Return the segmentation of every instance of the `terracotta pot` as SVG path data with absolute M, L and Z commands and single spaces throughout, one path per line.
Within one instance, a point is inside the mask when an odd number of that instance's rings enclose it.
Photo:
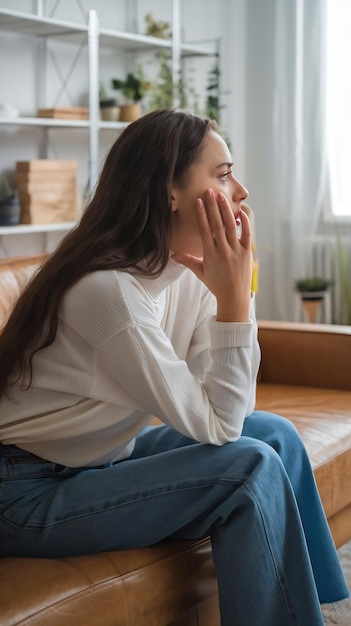
M 302 306 L 305 312 L 310 323 L 316 323 L 319 310 L 323 301 L 325 297 L 326 291 L 320 291 L 316 292 L 300 292 Z
M 121 105 L 120 108 L 120 113 L 119 120 L 125 122 L 130 122 L 134 121 L 140 117 L 141 115 L 141 108 L 139 103 L 132 103 L 134 104 Z

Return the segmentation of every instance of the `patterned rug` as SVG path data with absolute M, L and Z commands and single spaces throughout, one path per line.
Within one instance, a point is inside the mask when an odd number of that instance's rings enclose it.
M 339 549 L 338 552 L 341 564 L 347 581 L 350 589 L 351 589 L 351 541 L 350 541 Z M 350 617 L 350 626 L 351 624 L 351 615 Z
M 351 626 L 351 599 L 340 602 L 337 612 L 333 608 L 325 618 L 325 626 Z M 338 552 L 341 564 L 348 584 L 351 591 L 351 541 L 339 548 Z

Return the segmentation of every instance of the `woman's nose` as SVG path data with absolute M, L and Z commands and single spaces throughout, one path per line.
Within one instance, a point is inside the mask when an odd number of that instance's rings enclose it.
M 247 189 L 236 179 L 234 179 L 234 186 L 233 195 L 232 197 L 234 202 L 238 203 L 243 201 L 246 200 L 249 195 L 249 193 Z

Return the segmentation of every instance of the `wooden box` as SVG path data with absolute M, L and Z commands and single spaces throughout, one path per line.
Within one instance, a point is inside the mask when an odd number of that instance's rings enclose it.
M 17 188 L 21 207 L 21 223 L 31 223 L 35 224 L 52 223 L 66 221 L 74 221 L 77 216 L 77 161 L 39 159 L 30 161 L 20 161 L 16 163 Z

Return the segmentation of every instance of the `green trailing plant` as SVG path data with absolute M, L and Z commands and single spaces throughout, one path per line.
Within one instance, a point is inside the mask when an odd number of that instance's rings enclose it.
M 220 95 L 219 91 L 220 85 L 220 75 L 219 58 L 217 55 L 215 65 L 211 69 L 208 74 L 208 82 L 206 88 L 206 103 L 205 114 L 212 119 L 216 121 L 219 126 L 220 124 L 220 112 L 221 108 L 220 103 Z
M 149 108 L 152 110 L 163 108 L 172 108 L 175 98 L 175 88 L 172 75 L 170 53 L 164 49 L 159 49 L 156 54 L 156 59 L 158 63 L 158 69 L 156 79 L 150 85 L 150 91 Z M 151 13 L 145 14 L 146 35 L 162 38 L 166 38 L 171 36 L 171 31 L 167 32 L 170 26 L 167 22 L 155 21 Z
M 189 109 L 195 113 L 199 113 L 198 96 L 193 83 L 192 77 L 188 75 L 186 80 L 180 77 L 179 83 L 174 83 L 172 74 L 170 53 L 166 50 L 162 49 L 157 52 L 156 57 L 159 63 L 158 72 L 155 80 L 151 86 L 149 106 L 151 110 L 162 108 L 172 108 L 177 100 L 181 109 Z
M 171 108 L 173 105 L 175 97 L 175 87 L 174 87 L 170 61 L 169 54 L 166 50 L 161 49 L 157 53 L 157 59 L 159 63 L 158 73 L 156 79 L 151 86 L 149 106 L 151 110 L 163 108 Z
M 220 85 L 220 78 L 221 74 L 220 63 L 220 56 L 217 52 L 215 62 L 214 64 L 208 73 L 208 79 L 206 89 L 206 94 L 205 115 L 210 118 L 216 121 L 222 135 L 228 146 L 229 150 L 231 150 L 231 143 L 227 134 L 221 127 L 221 111 L 223 107 L 220 102 L 221 98 Z
M 194 77 L 195 73 L 195 69 L 193 66 L 187 69 L 186 76 L 180 76 L 179 87 L 179 100 L 181 108 L 190 110 L 196 114 L 201 114 L 199 103 L 199 96 L 195 88 L 195 84 Z

